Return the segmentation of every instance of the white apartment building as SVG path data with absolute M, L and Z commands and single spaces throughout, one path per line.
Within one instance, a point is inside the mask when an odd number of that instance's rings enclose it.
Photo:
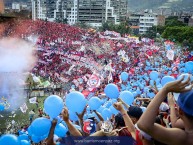
M 139 21 L 139 33 L 142 34 L 146 33 L 150 27 L 155 26 L 159 25 L 158 24 L 158 22 L 157 15 L 152 13 L 146 13 L 142 16 L 140 16 Z
M 79 22 L 85 23 L 94 27 L 97 27 L 102 26 L 102 23 L 107 22 L 111 22 L 115 24 L 119 24 L 120 20 L 124 20 L 126 19 L 127 9 L 127 0 L 31 0 L 32 4 L 32 18 L 33 20 L 40 19 L 51 21 L 55 21 L 59 19 L 67 19 L 68 24 L 73 25 Z

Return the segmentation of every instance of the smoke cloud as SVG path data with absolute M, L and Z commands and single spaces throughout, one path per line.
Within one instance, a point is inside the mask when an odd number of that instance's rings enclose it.
M 5 98 L 10 106 L 6 107 L 10 109 L 8 110 L 12 110 L 16 109 L 22 105 L 25 101 L 26 94 L 25 96 L 24 91 L 22 84 L 21 85 L 22 80 L 25 81 L 27 76 L 23 74 L 26 72 L 29 72 L 33 67 L 36 61 L 36 59 L 34 53 L 34 49 L 33 44 L 30 43 L 20 39 L 10 38 L 7 38 L 0 40 L 0 103 L 4 100 L 1 98 Z

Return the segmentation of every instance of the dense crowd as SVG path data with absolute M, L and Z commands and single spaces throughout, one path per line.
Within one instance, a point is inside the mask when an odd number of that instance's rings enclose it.
M 69 140 L 65 138 L 70 136 L 75 137 L 83 136 L 87 139 L 97 136 L 125 136 L 137 145 L 170 144 L 180 145 L 184 144 L 191 145 L 193 113 L 192 104 L 192 78 L 193 66 L 188 62 L 193 60 L 193 54 L 185 48 L 180 48 L 172 42 L 168 41 L 156 42 L 147 38 L 134 38 L 126 35 L 121 37 L 117 33 L 108 31 L 104 32 L 98 32 L 93 29 L 85 30 L 65 24 L 60 24 L 40 21 L 22 20 L 18 20 L 1 25 L 0 37 L 19 37 L 28 41 L 34 42 L 36 50 L 35 54 L 38 60 L 31 73 L 49 80 L 55 84 L 64 84 L 71 81 L 73 84 L 70 89 L 65 90 L 67 94 L 81 92 L 88 101 L 88 105 L 84 105 L 80 112 L 74 112 L 68 106 L 68 94 L 63 98 L 65 103 L 65 109 L 54 119 L 51 117 L 46 108 L 38 110 L 40 117 L 52 119 L 46 136 L 40 137 L 33 127 L 35 128 L 34 118 L 35 110 L 30 110 L 30 126 L 22 127 L 18 133 L 20 140 L 27 140 L 33 144 L 47 144 L 51 145 L 58 144 L 69 144 Z M 108 84 L 117 86 L 118 92 L 120 92 L 119 96 L 114 97 L 116 88 L 110 88 L 111 95 L 107 89 Z M 89 103 L 95 95 L 100 101 L 100 106 L 96 107 L 97 102 Z M 127 99 L 131 96 L 125 96 L 121 94 L 128 91 L 132 94 L 133 100 Z M 77 102 L 71 99 L 71 106 L 77 106 Z M 79 102 L 80 106 L 85 103 Z M 180 95 L 175 93 L 182 93 Z

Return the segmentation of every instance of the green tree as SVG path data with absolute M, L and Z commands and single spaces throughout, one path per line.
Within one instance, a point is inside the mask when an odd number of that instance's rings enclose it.
M 131 33 L 131 30 L 128 24 L 129 23 L 123 22 L 119 23 L 121 24 L 116 25 L 110 22 L 107 22 L 103 23 L 101 30 L 104 31 L 109 30 L 110 31 L 114 31 L 120 33 L 121 35 Z

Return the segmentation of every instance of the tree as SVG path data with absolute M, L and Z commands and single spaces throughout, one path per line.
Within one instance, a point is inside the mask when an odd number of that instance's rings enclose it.
M 129 23 L 123 22 L 119 23 L 121 24 L 116 25 L 112 23 L 108 22 L 105 22 L 102 26 L 101 30 L 104 31 L 109 30 L 110 31 L 114 31 L 120 33 L 121 35 L 131 33 L 131 30 L 128 24 Z

